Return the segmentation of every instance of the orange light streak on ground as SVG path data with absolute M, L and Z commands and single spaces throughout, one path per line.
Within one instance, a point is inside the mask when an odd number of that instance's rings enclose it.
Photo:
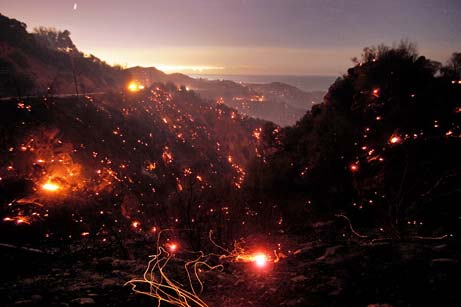
M 202 273 L 215 270 L 222 271 L 224 262 L 235 262 L 250 263 L 255 266 L 259 270 L 263 270 L 270 264 L 276 264 L 279 260 L 278 254 L 274 251 L 275 256 L 273 257 L 261 251 L 247 254 L 238 242 L 234 242 L 234 248 L 229 250 L 219 245 L 213 240 L 211 230 L 209 234 L 210 242 L 217 248 L 221 250 L 221 254 L 217 253 L 206 254 L 202 251 L 195 252 L 185 251 L 181 256 L 181 260 L 186 262 L 183 267 L 189 284 L 180 284 L 172 279 L 167 273 L 167 267 L 169 263 L 175 261 L 175 253 L 178 249 L 179 245 L 175 242 L 171 242 L 161 245 L 160 240 L 161 234 L 165 231 L 172 231 L 167 229 L 159 232 L 157 238 L 157 251 L 148 264 L 142 279 L 133 279 L 125 283 L 131 285 L 134 292 L 140 294 L 147 295 L 157 300 L 159 307 L 162 302 L 175 306 L 186 307 L 209 307 L 199 296 L 202 292 L 204 283 L 200 277 Z M 220 262 L 216 265 L 211 265 L 209 262 L 211 258 L 216 258 Z M 189 261 L 183 259 L 183 256 L 187 258 L 186 253 L 190 253 L 189 257 Z M 142 290 L 144 286 L 148 286 L 147 290 Z
M 240 254 L 235 257 L 235 261 L 238 262 L 242 262 L 253 263 L 256 267 L 261 268 L 265 267 L 269 264 L 268 263 L 272 261 L 271 257 L 266 254 L 267 253 L 259 252 L 255 252 L 257 253 L 245 254 Z

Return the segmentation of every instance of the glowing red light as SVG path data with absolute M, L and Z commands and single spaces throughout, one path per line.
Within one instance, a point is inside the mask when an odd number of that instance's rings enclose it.
M 177 243 L 168 243 L 167 246 L 168 250 L 172 253 L 176 252 L 178 250 L 178 246 L 179 247 Z
M 400 143 L 401 139 L 399 136 L 392 136 L 389 140 L 389 141 L 391 144 L 395 144 Z
M 132 222 L 132 227 L 134 228 L 138 228 L 140 226 L 140 222 L 139 221 L 136 221 Z
M 261 268 L 266 266 L 268 261 L 268 259 L 266 255 L 261 253 L 262 254 L 255 254 L 253 257 L 253 261 L 256 266 Z
M 351 164 L 350 166 L 350 170 L 353 172 L 355 172 L 359 170 L 359 168 L 357 164 Z
M 50 192 L 54 192 L 60 189 L 60 186 L 56 184 L 51 182 L 48 182 L 44 184 L 43 183 L 42 188 L 45 190 Z
M 374 88 L 372 92 L 373 96 L 378 97 L 379 97 L 380 93 L 380 92 L 379 88 Z

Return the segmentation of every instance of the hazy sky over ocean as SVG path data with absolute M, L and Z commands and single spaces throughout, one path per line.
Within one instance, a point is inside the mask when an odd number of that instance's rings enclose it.
M 0 13 L 28 23 L 29 29 L 41 25 L 70 30 L 74 41 L 81 51 L 92 53 L 110 63 L 126 65 L 156 66 L 167 71 L 197 72 L 224 74 L 299 74 L 338 75 L 351 65 L 350 57 L 359 56 L 363 47 L 383 43 L 391 45 L 404 38 L 417 43 L 420 53 L 440 61 L 445 61 L 453 51 L 461 51 L 461 1 L 457 0 L 248 0 L 140 0 L 136 1 L 68 0 L 0 0 Z

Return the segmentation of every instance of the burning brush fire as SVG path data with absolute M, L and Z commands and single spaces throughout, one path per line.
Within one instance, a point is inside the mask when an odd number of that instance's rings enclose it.
M 129 281 L 134 291 L 177 306 L 208 306 L 199 296 L 203 289 L 203 274 L 209 271 L 221 270 L 225 267 L 232 267 L 246 274 L 267 275 L 278 261 L 278 256 L 264 251 L 260 247 L 253 249 L 240 247 L 237 243 L 228 250 L 216 244 L 209 235 L 215 252 L 188 251 L 186 242 L 166 240 L 160 244 L 161 225 L 156 221 L 150 220 L 143 214 L 141 198 L 135 189 L 141 190 L 134 169 L 135 163 L 128 158 L 122 159 L 101 148 L 84 142 L 71 143 L 59 138 L 65 134 L 53 128 L 38 128 L 16 144 L 12 144 L 7 153 L 8 164 L 0 170 L 0 178 L 23 178 L 31 188 L 24 191 L 24 195 L 12 200 L 7 213 L 1 217 L 6 225 L 30 225 L 35 223 L 39 226 L 58 219 L 66 222 L 66 229 L 53 230 L 47 229 L 42 235 L 47 239 L 96 241 L 111 244 L 112 233 L 148 238 L 158 236 L 157 248 L 142 279 L 136 279 Z M 149 178 L 149 192 L 156 193 L 157 182 L 165 170 L 176 180 L 177 188 L 172 192 L 181 196 L 195 189 L 201 191 L 211 188 L 209 174 L 218 174 L 217 167 L 210 162 L 210 171 L 181 164 L 181 153 L 174 144 L 166 142 L 159 146 L 159 152 L 154 156 L 143 157 L 142 173 Z M 199 147 L 201 133 L 212 135 L 205 126 L 199 126 L 191 114 L 181 114 L 170 93 L 160 89 L 152 90 L 152 104 L 144 110 L 150 115 L 161 114 L 161 125 L 173 133 L 181 144 L 190 143 Z M 216 147 L 223 162 L 223 169 L 229 174 L 228 182 L 234 190 L 242 189 L 247 173 L 244 167 L 244 162 L 237 152 L 216 141 Z M 125 129 L 117 125 L 110 128 L 101 143 L 112 138 L 136 154 L 139 148 L 151 146 L 156 133 L 148 133 L 146 138 L 138 137 L 135 144 L 130 144 Z M 83 210 L 91 211 L 92 207 L 81 210 L 82 204 L 100 204 L 106 195 L 100 195 L 104 190 L 111 201 L 106 207 L 97 208 L 97 215 L 89 214 Z M 168 276 L 171 267 L 178 268 L 184 267 L 185 279 L 179 283 Z M 227 205 L 222 207 L 204 208 L 207 216 L 216 216 L 221 212 L 226 218 L 230 211 Z M 222 120 L 231 119 L 235 121 L 240 117 L 236 112 L 226 113 L 225 109 L 217 108 Z M 138 83 L 130 83 L 127 91 L 134 92 L 141 91 L 144 87 Z M 253 135 L 255 142 L 260 142 L 262 128 L 256 128 Z M 172 218 L 179 228 L 184 221 L 180 215 Z M 135 111 L 135 107 L 122 109 L 125 116 Z M 63 219 L 58 215 L 64 204 L 67 210 Z M 193 215 L 190 223 L 196 223 L 197 219 Z M 245 215 L 252 216 L 253 212 L 247 210 Z M 144 291 L 143 285 L 147 285 L 150 290 Z M 176 168 L 182 171 L 175 172 Z
M 133 81 L 128 84 L 127 89 L 131 92 L 137 92 L 142 90 L 146 87 L 145 86 L 136 81 Z
M 76 151 L 73 145 L 64 142 L 59 139 L 57 130 L 40 130 L 26 138 L 16 147 L 10 147 L 11 158 L 8 166 L 0 170 L 0 179 L 5 180 L 16 180 L 23 177 L 32 187 L 13 200 L 7 207 L 7 211 L 2 218 L 3 222 L 19 225 L 29 225 L 34 222 L 48 217 L 47 210 L 64 199 L 77 198 L 84 192 L 86 196 L 95 195 L 108 188 L 117 177 L 110 168 L 104 167 L 96 173 L 84 169 L 82 165 L 74 160 L 73 156 Z
M 55 192 L 61 189 L 61 187 L 59 185 L 52 182 L 47 182 L 41 186 L 43 190 L 51 192 Z

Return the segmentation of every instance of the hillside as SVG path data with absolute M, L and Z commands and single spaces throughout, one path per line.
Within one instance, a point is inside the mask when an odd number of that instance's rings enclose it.
M 323 96 L 327 93 L 320 91 L 306 92 L 299 89 L 293 86 L 284 83 L 278 82 L 271 82 L 273 83 L 261 84 L 245 84 L 256 92 L 257 92 L 265 97 L 269 100 L 272 100 L 287 104 L 307 111 L 311 109 L 314 104 L 318 104 L 323 101 Z
M 262 163 L 257 162 L 253 165 L 252 178 L 247 182 L 261 190 L 260 198 L 284 203 L 286 219 L 292 221 L 294 227 L 302 227 L 303 219 L 293 222 L 300 216 L 299 211 L 345 215 L 351 218 L 356 227 L 362 227 L 378 236 L 397 238 L 416 236 L 445 237 L 459 235 L 461 210 L 457 204 L 461 196 L 460 190 L 461 118 L 460 107 L 461 83 L 459 53 L 454 53 L 449 63 L 445 66 L 418 55 L 413 47 L 404 44 L 397 48 L 380 47 L 365 49 L 363 58 L 342 77 L 331 86 L 323 104 L 316 106 L 295 125 L 284 129 L 275 134 L 270 130 L 264 130 L 261 137 L 266 140 L 267 159 Z M 306 208 L 305 199 L 309 200 Z
M 36 29 L 33 33 L 28 33 L 26 24 L 0 14 L 0 73 L 2 77 L 0 81 L 0 96 L 19 96 L 40 94 L 67 94 L 101 92 L 118 90 L 124 87 L 131 76 L 119 67 L 112 67 L 92 55 L 87 55 L 79 51 L 70 38 L 70 33 L 66 31 L 59 31 L 55 29 L 45 28 Z
M 29 33 L 25 24 L 0 14 L 0 73 L 2 77 L 0 84 L 0 96 L 18 96 L 54 94 L 59 95 L 67 94 L 104 93 L 110 91 L 118 91 L 126 86 L 130 80 L 135 79 L 146 85 L 150 85 L 157 82 L 164 83 L 170 82 L 179 85 L 183 85 L 193 90 L 206 99 L 225 104 L 250 117 L 272 121 L 282 126 L 292 125 L 304 115 L 314 104 L 322 101 L 324 93 L 320 92 L 307 93 L 283 83 L 259 84 L 242 84 L 227 80 L 194 79 L 182 74 L 166 74 L 154 68 L 133 67 L 125 70 L 120 67 L 110 66 L 93 55 L 80 52 L 70 38 L 70 32 L 41 27 Z
M 200 78 L 192 78 L 182 74 L 177 73 L 173 74 L 166 74 L 154 68 L 133 67 L 128 69 L 134 78 L 145 84 L 150 84 L 153 82 L 170 82 L 178 85 L 182 85 L 196 92 L 201 96 L 219 103 L 223 103 L 237 110 L 242 114 L 270 121 L 282 126 L 287 126 L 295 123 L 315 104 L 319 103 L 323 100 L 324 92 L 313 92 L 307 93 L 297 88 L 280 82 L 265 84 L 253 84 L 239 83 L 228 80 L 211 80 Z
M 79 52 L 70 39 L 68 32 L 39 28 L 32 34 L 28 33 L 24 24 L 0 15 L 2 33 L 0 37 L 4 48 L 1 60 L 8 67 L 4 81 L 4 95 L 8 93 L 16 98 L 4 97 L 0 103 L 1 122 L 0 137 L 2 145 L 0 171 L 1 200 L 3 205 L 12 202 L 0 212 L 8 233 L 21 223 L 42 229 L 36 233 L 40 240 L 59 219 L 70 219 L 72 225 L 47 236 L 52 241 L 82 233 L 101 236 L 105 233 L 103 227 L 115 227 L 114 220 L 129 228 L 131 223 L 161 227 L 187 227 L 206 228 L 220 220 L 221 228 L 233 217 L 245 215 L 244 202 L 229 214 L 227 203 L 240 197 L 240 191 L 246 177 L 246 166 L 258 155 L 257 144 L 263 121 L 241 116 L 235 109 L 203 99 L 193 92 L 163 80 L 141 90 L 129 90 L 125 79 L 129 74 Z M 116 218 L 105 217 L 95 223 L 93 205 L 103 212 L 107 211 Z M 55 69 L 60 72 L 44 93 L 42 88 Z M 199 245 L 204 234 L 197 230 L 189 239 Z M 63 95 L 75 85 L 77 78 L 80 95 Z M 32 81 L 28 89 L 19 87 L 19 77 Z M 68 211 L 53 205 L 64 201 L 69 204 Z M 85 215 L 87 223 L 80 224 L 74 215 Z M 15 55 L 25 61 L 20 66 Z M 79 73 L 74 74 L 73 65 L 77 66 Z M 159 77 L 165 74 L 153 70 Z M 26 94 L 40 94 L 22 98 Z
M 327 306 L 340 307 L 461 306 L 461 298 L 456 289 L 461 280 L 461 63 L 461 53 L 454 53 L 445 65 L 419 55 L 413 45 L 405 42 L 393 48 L 383 46 L 364 48 L 361 58 L 331 85 L 327 93 L 306 93 L 283 83 L 243 84 L 230 81 L 195 79 L 179 74 L 168 75 L 156 69 L 137 67 L 121 71 L 79 51 L 70 39 L 70 32 L 41 28 L 30 34 L 23 23 L 0 16 L 1 68 L 0 135 L 0 306 L 175 306 L 182 307 L 241 306 Z M 285 127 L 252 117 L 268 118 Z
M 1 102 L 0 106 L 3 125 L 0 130 L 0 137 L 4 148 L 0 154 L 2 162 L 0 173 L 3 194 L 2 202 L 14 201 L 14 206 L 3 212 L 3 218 L 15 222 L 23 220 L 29 223 L 36 221 L 48 222 L 48 218 L 43 218 L 44 211 L 50 210 L 49 204 L 65 200 L 73 205 L 74 213 L 89 210 L 89 204 L 98 207 L 85 213 L 90 217 L 100 210 L 108 210 L 129 224 L 136 220 L 142 224 L 160 227 L 189 224 L 192 218 L 197 224 L 213 222 L 189 215 L 206 214 L 208 206 L 225 206 L 226 200 L 244 183 L 246 172 L 245 167 L 255 155 L 255 139 L 251 133 L 262 124 L 254 120 L 243 119 L 233 110 L 221 105 L 209 105 L 191 92 L 165 87 L 160 84 L 144 92 L 78 98 L 61 98 L 14 100 Z M 47 182 L 59 186 L 56 200 L 44 187 Z M 31 206 L 36 203 L 37 215 L 22 209 L 23 205 Z M 101 235 L 101 225 L 93 225 L 90 234 Z M 221 203 L 204 201 L 219 194 Z M 90 225 L 80 224 L 86 230 Z M 117 204 L 116 208 L 111 208 L 111 203 Z M 196 205 L 204 209 L 197 211 Z

